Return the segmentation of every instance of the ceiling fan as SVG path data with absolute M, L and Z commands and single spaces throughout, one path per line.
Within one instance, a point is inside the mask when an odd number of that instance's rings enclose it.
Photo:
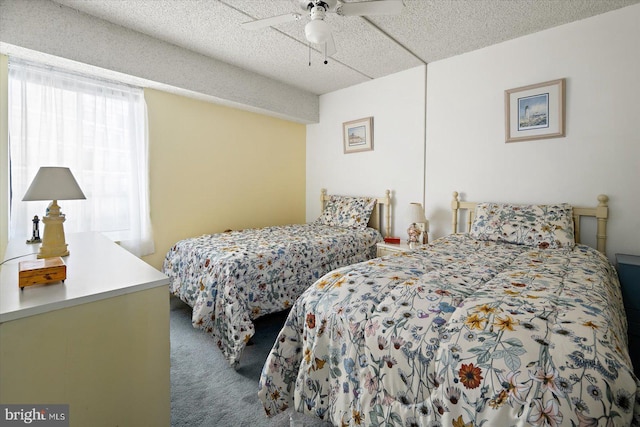
M 305 37 L 311 43 L 324 45 L 325 55 L 329 57 L 336 53 L 335 42 L 329 24 L 324 21 L 327 13 L 335 13 L 341 16 L 366 16 L 399 14 L 403 9 L 404 5 L 402 0 L 385 0 L 350 2 L 334 0 L 299 0 L 300 8 L 308 13 L 309 21 L 305 27 Z M 286 14 L 247 22 L 242 24 L 245 29 L 256 30 L 288 22 L 300 20 L 303 14 L 293 12 Z

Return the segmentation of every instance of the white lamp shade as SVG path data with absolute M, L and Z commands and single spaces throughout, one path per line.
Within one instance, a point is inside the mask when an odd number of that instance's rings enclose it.
M 422 205 L 419 203 L 410 203 L 409 208 L 409 223 L 425 223 L 427 222 Z
M 27 201 L 54 200 L 65 200 L 86 199 L 85 196 L 74 177 L 69 168 L 65 167 L 41 167 L 29 187 L 22 200 Z
M 306 37 L 309 42 L 317 44 L 321 44 L 326 43 L 331 35 L 331 28 L 325 21 L 320 19 L 315 19 L 306 24 L 305 29 L 305 33 Z

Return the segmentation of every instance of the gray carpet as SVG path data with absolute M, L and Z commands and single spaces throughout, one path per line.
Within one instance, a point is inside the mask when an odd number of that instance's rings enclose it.
M 175 297 L 171 297 L 170 329 L 171 343 L 171 427 L 225 426 L 242 427 L 272 427 L 289 426 L 289 412 L 268 419 L 257 396 L 259 377 L 265 360 L 286 317 L 284 313 L 273 314 L 259 319 L 255 322 L 256 332 L 252 339 L 253 345 L 246 347 L 237 370 L 229 366 L 211 336 L 191 326 L 191 308 Z M 298 414 L 304 421 L 304 427 L 326 427 L 332 424 Z

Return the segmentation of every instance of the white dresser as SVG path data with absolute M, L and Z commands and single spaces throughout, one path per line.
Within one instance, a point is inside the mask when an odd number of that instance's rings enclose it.
M 9 243 L 5 255 L 7 262 L 0 267 L 0 404 L 69 404 L 70 426 L 170 426 L 170 357 L 168 277 L 98 233 L 67 234 L 70 255 L 63 258 L 67 267 L 65 283 L 28 286 L 21 291 L 18 286 L 18 262 L 34 259 L 40 245 L 28 245 L 23 241 Z

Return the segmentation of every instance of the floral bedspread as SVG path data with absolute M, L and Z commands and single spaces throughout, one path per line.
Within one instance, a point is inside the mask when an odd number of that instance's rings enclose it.
M 382 240 L 380 233 L 372 228 L 358 230 L 323 225 L 297 224 L 235 231 L 192 238 L 179 241 L 166 254 L 163 266 L 163 272 L 169 276 L 171 292 L 193 308 L 192 321 L 193 325 L 212 334 L 230 364 L 236 365 L 246 344 L 254 333 L 252 320 L 264 315 L 289 308 L 299 295 L 321 276 L 338 267 L 374 258 L 376 253 L 375 244 Z
M 452 235 L 408 254 L 397 254 L 338 269 L 321 278 L 296 301 L 264 366 L 258 393 L 268 416 L 289 408 L 330 421 L 337 426 L 529 426 L 629 426 L 638 415 L 638 382 L 632 371 L 626 340 L 627 326 L 616 271 L 604 256 L 586 246 L 578 245 L 571 249 L 538 249 L 510 244 L 474 240 L 466 235 Z

